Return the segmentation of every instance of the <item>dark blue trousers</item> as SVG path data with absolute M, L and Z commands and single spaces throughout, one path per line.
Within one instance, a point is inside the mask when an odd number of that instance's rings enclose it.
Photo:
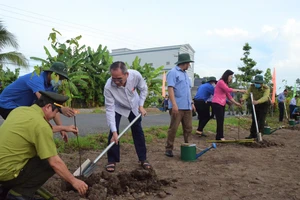
M 278 104 L 279 110 L 279 122 L 282 122 L 283 121 L 284 113 L 284 103 L 283 102 L 279 102 Z
M 141 125 L 142 117 L 140 117 L 131 127 L 132 135 L 136 152 L 138 157 L 139 161 L 145 161 L 146 159 L 146 147 L 144 133 Z M 108 158 L 108 162 L 120 162 L 120 140 L 118 145 L 114 144 L 111 148 L 107 153 Z M 117 130 L 118 135 L 119 133 L 119 128 L 120 122 L 122 115 L 115 113 L 115 119 Z M 133 112 L 131 112 L 128 118 L 129 122 L 133 121 L 136 117 Z M 108 139 L 108 144 L 109 146 L 112 137 L 112 133 L 111 130 Z

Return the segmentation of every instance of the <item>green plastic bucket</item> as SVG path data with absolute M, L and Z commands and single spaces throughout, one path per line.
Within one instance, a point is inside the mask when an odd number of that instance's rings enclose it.
M 268 135 L 272 134 L 271 133 L 271 128 L 269 126 L 266 126 L 265 125 L 264 130 L 263 134 Z
M 181 160 L 186 161 L 195 161 L 196 159 L 196 144 L 193 144 L 185 143 L 181 145 Z
M 289 120 L 289 125 L 294 126 L 296 124 L 295 121 L 296 120 Z

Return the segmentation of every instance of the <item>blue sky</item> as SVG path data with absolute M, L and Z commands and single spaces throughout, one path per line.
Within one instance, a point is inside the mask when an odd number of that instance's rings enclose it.
M 289 85 L 293 85 L 296 79 L 300 77 L 300 20 L 300 1 L 294 0 L 266 0 L 262 1 L 212 0 L 208 1 L 198 0 L 150 0 L 146 1 L 130 0 L 116 0 L 104 1 L 100 0 L 70 1 L 61 1 L 53 0 L 49 2 L 33 0 L 11 0 L 0 4 L 0 18 L 4 23 L 7 29 L 16 35 L 20 46 L 19 51 L 28 56 L 46 57 L 42 46 L 49 46 L 48 35 L 54 27 L 62 33 L 61 41 L 77 36 L 82 34 L 81 44 L 85 44 L 95 48 L 100 44 L 106 45 L 109 50 L 119 48 L 141 49 L 151 47 L 165 46 L 189 43 L 195 50 L 195 72 L 201 76 L 216 76 L 218 79 L 227 68 L 239 73 L 236 68 L 242 64 L 240 59 L 243 55 L 242 47 L 247 41 L 252 47 L 250 56 L 258 63 L 256 68 L 263 70 L 276 67 L 278 90 L 281 86 L 281 80 L 286 79 Z M 22 69 L 21 73 L 30 72 Z

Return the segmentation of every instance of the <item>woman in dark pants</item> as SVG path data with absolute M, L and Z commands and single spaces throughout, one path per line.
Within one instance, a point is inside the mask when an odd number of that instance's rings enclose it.
M 230 94 L 232 92 L 240 92 L 244 93 L 246 91 L 237 89 L 229 88 L 228 85 L 232 80 L 234 72 L 230 70 L 226 70 L 216 85 L 214 93 L 214 96 L 212 100 L 212 104 L 213 110 L 215 114 L 217 123 L 217 127 L 216 132 L 217 132 L 216 136 L 216 140 L 225 140 L 224 137 L 224 118 L 225 112 L 226 98 L 230 101 L 236 105 L 240 107 L 242 105 L 241 104 L 235 101 Z

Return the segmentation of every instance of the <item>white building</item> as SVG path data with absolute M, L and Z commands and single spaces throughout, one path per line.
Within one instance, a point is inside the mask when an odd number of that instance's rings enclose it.
M 184 44 L 182 45 L 178 45 L 161 47 L 142 49 L 136 50 L 126 49 L 128 48 L 114 49 L 112 50 L 111 55 L 112 56 L 114 61 L 121 61 L 126 62 L 131 65 L 131 64 L 137 56 L 141 59 L 141 65 L 144 65 L 146 62 L 155 68 L 162 66 L 164 66 L 164 70 L 167 71 L 173 68 L 178 60 L 178 54 L 185 53 L 189 53 L 192 60 L 194 60 L 194 54 L 195 52 L 193 48 L 188 44 Z M 194 85 L 194 65 L 195 64 L 191 63 L 191 67 L 187 70 L 187 72 L 192 84 L 193 87 Z

